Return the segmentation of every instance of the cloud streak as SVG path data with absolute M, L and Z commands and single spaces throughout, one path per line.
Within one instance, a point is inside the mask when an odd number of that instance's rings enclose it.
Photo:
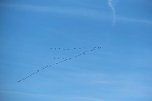
M 61 100 L 72 101 L 70 100 L 75 101 L 105 101 L 102 99 L 91 97 L 76 95 L 68 95 L 70 96 L 64 95 L 55 95 L 53 94 L 54 95 L 50 94 L 34 93 L 28 92 L 16 91 L 4 90 L 2 91 L 1 89 L 0 93 L 2 94 L 9 95 L 19 95 L 20 97 L 25 96 L 31 97 L 34 98 L 41 98 L 39 99 L 44 98 L 55 100 L 59 100 L 63 99 Z
M 16 10 L 25 10 L 27 11 L 39 13 L 39 12 L 44 13 L 51 13 L 60 14 L 62 15 L 75 17 L 78 16 L 87 18 L 100 21 L 106 21 L 110 19 L 109 14 L 106 12 L 102 12 L 95 10 L 89 9 L 73 8 L 57 7 L 50 7 L 42 6 L 28 5 L 14 4 L 10 4 L 0 3 L 0 7 L 7 8 L 11 8 L 12 10 L 12 8 Z M 108 0 L 108 4 L 111 9 L 112 9 L 113 15 L 113 24 L 117 23 L 116 22 L 116 18 L 118 22 L 119 21 L 122 22 L 137 23 L 151 25 L 152 25 L 152 21 L 144 19 L 132 18 L 127 17 L 125 16 L 121 16 L 117 15 L 117 19 L 116 16 L 116 12 L 114 7 L 112 3 L 112 0 Z
M 86 84 L 97 85 L 106 85 L 108 86 L 112 84 L 114 82 L 110 80 L 109 79 L 109 75 L 102 73 L 93 72 L 87 71 L 83 72 L 85 71 L 82 72 L 80 69 L 79 72 L 65 72 L 61 71 L 63 72 L 58 72 L 58 73 L 63 75 L 61 78 L 63 79 L 72 82 L 70 81 L 78 83 L 78 82 L 88 85 Z M 57 73 L 56 75 L 58 75 Z
M 113 0 L 108 0 L 108 5 L 110 9 L 111 7 L 113 19 L 113 24 L 117 23 L 116 22 L 116 12 L 115 8 L 113 4 Z

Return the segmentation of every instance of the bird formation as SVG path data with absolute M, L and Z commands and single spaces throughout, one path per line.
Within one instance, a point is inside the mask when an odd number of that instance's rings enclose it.
M 53 57 L 53 60 L 65 59 L 67 58 L 61 57 Z
M 80 50 L 84 48 L 50 48 L 50 50 L 56 50 L 54 51 L 61 50 L 65 51 L 74 50 Z
M 88 55 L 87 54 L 96 50 L 98 50 L 104 47 L 93 47 L 92 49 L 84 51 L 71 57 L 66 58 L 62 58 L 62 60 L 59 60 L 59 61 L 52 64 L 46 65 L 41 67 L 35 71 L 31 73 L 25 77 L 17 81 L 19 83 L 26 80 L 27 79 L 33 76 L 34 75 L 38 74 L 40 71 L 44 70 L 59 64 L 72 60 L 72 59 L 80 57 L 84 55 Z
M 65 51 L 78 50 L 82 50 L 87 49 L 89 48 L 76 47 L 78 48 L 74 47 L 76 48 L 50 48 L 50 50 L 59 51 Z M 93 47 L 102 48 L 99 46 L 95 46 Z M 90 49 L 91 49 L 91 48 L 90 47 Z

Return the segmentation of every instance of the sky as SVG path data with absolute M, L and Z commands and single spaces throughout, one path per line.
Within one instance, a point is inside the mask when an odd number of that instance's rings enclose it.
M 152 7 L 152 0 L 0 0 L 0 47 L 1 45 L 0 54 L 0 100 L 3 101 L 152 101 L 152 46 L 152 13 L 151 15 Z

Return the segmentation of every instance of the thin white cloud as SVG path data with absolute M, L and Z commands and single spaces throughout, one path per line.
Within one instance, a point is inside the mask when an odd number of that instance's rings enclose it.
M 116 12 L 115 8 L 113 4 L 113 0 L 108 0 L 108 5 L 110 9 L 111 7 L 112 12 L 113 22 L 114 25 L 116 22 Z
M 78 101 L 103 101 L 105 100 L 95 98 L 89 97 L 76 96 L 75 97 L 71 97 L 71 100 L 74 99 Z
M 107 85 L 112 84 L 112 82 L 104 80 L 94 80 L 93 82 L 96 84 L 106 84 Z
M 54 100 L 62 100 L 60 99 L 69 101 L 73 100 L 71 101 L 105 101 L 102 99 L 91 97 L 84 96 L 74 95 L 68 95 L 70 96 L 66 95 L 56 95 L 48 94 L 34 93 L 26 92 L 16 91 L 12 91 L 6 90 L 8 91 L 4 90 L 3 91 L 1 90 L 0 89 L 0 93 L 2 93 L 6 95 L 17 95 L 21 97 L 22 96 L 27 96 L 39 98 L 46 98 Z
M 98 86 L 105 85 L 109 86 L 112 85 L 113 81 L 109 80 L 109 75 L 102 73 L 93 72 L 89 71 L 81 71 L 81 70 L 76 72 L 72 71 L 74 72 L 70 71 L 65 71 L 67 72 L 63 71 L 59 71 L 51 74 L 51 75 L 53 74 L 54 76 L 63 75 L 59 78 L 62 79 L 67 82 L 74 82 L 78 84 L 82 84 L 89 85 L 87 84 L 94 86 Z M 50 74 L 46 74 L 46 75 L 42 77 L 42 78 L 46 80 L 46 82 L 50 82 Z M 59 82 L 61 81 L 56 81 Z M 45 83 L 44 81 L 43 84 Z
M 141 24 L 139 23 L 144 24 L 152 25 L 152 21 L 147 20 L 143 19 L 129 18 L 130 17 L 117 16 L 117 20 L 124 22 L 129 22 L 130 24 L 130 22 L 134 23 L 138 23 Z
M 100 14 L 102 14 L 94 10 L 83 9 L 75 8 L 58 7 L 54 6 L 56 7 L 51 6 L 51 7 L 46 6 L 42 6 L 28 5 L 14 4 L 4 4 L 0 3 L 0 7 L 15 9 L 20 10 L 26 10 L 36 12 L 52 13 L 66 14 L 70 15 L 74 15 L 89 16 L 87 15 L 91 16 L 93 14 L 97 14 L 95 15 Z
M 19 10 L 23 10 L 35 12 L 48 13 L 52 13 L 61 14 L 67 16 L 79 16 L 86 17 L 90 19 L 101 21 L 102 19 L 102 21 L 106 21 L 110 19 L 109 14 L 105 12 L 102 12 L 95 10 L 88 9 L 74 8 L 57 7 L 51 7 L 30 5 L 13 4 L 8 4 L 0 3 L 0 7 L 15 9 Z M 152 21 L 144 19 L 132 18 L 130 18 L 125 16 L 121 16 L 117 15 L 117 21 L 123 22 L 136 23 L 145 24 L 152 25 Z M 109 8 L 110 6 L 113 12 L 113 23 L 117 22 L 116 21 L 116 12 L 114 6 L 112 4 L 112 0 L 109 0 Z
M 84 84 L 99 85 L 111 85 L 112 83 L 112 81 L 108 80 L 109 75 L 107 75 L 103 73 L 90 72 L 86 71 L 81 72 L 81 70 L 78 72 L 62 72 L 64 71 L 60 72 L 58 70 L 58 74 L 56 73 L 55 75 L 62 74 L 62 77 L 61 78 L 68 81 L 79 83 Z M 50 76 L 48 75 L 47 75 L 48 77 Z
M 12 95 L 26 96 L 37 97 L 49 97 L 50 95 L 45 94 L 41 94 L 28 92 L 17 91 L 5 90 L 0 90 L 0 94 L 1 93 L 9 95 L 9 94 Z

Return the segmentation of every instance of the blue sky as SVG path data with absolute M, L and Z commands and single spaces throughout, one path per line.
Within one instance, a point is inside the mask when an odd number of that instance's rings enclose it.
M 0 97 L 1 101 L 77 101 L 152 101 L 152 73 L 152 46 L 151 48 L 152 40 L 152 19 L 151 8 L 152 2 L 149 0 L 25 0 L 0 0 L 0 20 L 1 24 L 0 31 L 0 44 L 1 48 L 0 55 Z M 72 57 L 72 59 L 62 63 L 53 66 L 41 71 L 22 82 L 18 83 L 17 81 L 29 75 L 35 71 L 47 65 L 50 65 L 70 57 Z M 88 51 L 94 47 L 98 47 L 99 46 L 103 47 L 92 52 L 88 52 L 84 55 L 74 58 L 73 57 L 85 51 Z M 61 48 L 61 50 L 52 50 L 49 48 Z M 80 49 L 72 50 L 75 48 L 82 48 Z M 71 49 L 69 50 L 64 50 L 62 49 Z

